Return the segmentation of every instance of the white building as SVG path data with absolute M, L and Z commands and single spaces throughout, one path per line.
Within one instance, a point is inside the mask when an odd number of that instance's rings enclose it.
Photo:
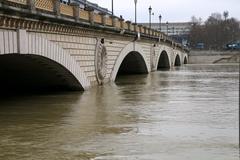
M 180 43 L 181 43 L 186 46 L 188 44 L 189 40 L 189 36 L 192 24 L 191 22 L 175 22 L 171 23 L 170 22 L 166 23 L 161 23 L 161 25 L 158 23 L 152 23 L 150 28 L 158 30 L 170 36 Z M 142 25 L 149 27 L 149 23 L 139 23 Z
M 160 28 L 161 28 L 161 32 L 165 32 L 163 33 L 170 35 L 168 36 L 177 35 L 188 35 L 190 31 L 192 24 L 191 22 L 175 22 L 171 23 L 169 22 L 167 23 L 161 23 L 161 27 L 159 23 L 153 23 L 151 24 L 151 28 L 154 29 L 160 30 Z M 149 23 L 142 23 L 140 24 L 148 27 L 149 27 Z

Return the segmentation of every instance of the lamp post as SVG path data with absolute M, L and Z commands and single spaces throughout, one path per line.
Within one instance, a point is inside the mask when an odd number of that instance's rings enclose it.
M 135 24 L 137 24 L 137 6 L 136 8 L 137 4 L 137 0 L 134 0 L 135 6 Z
M 151 15 L 152 9 L 150 5 L 148 9 L 149 9 L 149 27 L 151 30 Z
M 112 1 L 112 17 L 114 15 L 113 2 L 113 0 Z
M 166 23 L 167 31 L 167 36 L 168 34 L 168 20 Z
M 159 29 L 161 32 L 161 19 L 162 17 L 160 13 L 159 18 Z

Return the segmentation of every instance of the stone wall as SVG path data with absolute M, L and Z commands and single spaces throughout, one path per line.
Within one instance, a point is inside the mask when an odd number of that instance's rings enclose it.
M 240 51 L 211 51 L 208 50 L 204 51 L 191 51 L 189 54 L 189 59 L 188 63 L 191 64 L 205 64 L 222 63 L 239 63 L 240 55 Z

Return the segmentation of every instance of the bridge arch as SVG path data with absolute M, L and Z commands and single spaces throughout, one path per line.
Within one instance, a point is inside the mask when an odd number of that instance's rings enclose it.
M 161 52 L 157 60 L 157 69 L 170 68 L 171 63 L 170 58 L 168 55 L 168 53 L 164 50 L 162 51 Z
M 53 87 L 53 89 L 57 89 L 63 87 L 70 90 L 84 90 L 90 87 L 90 83 L 82 70 L 75 60 L 58 45 L 46 39 L 35 34 L 27 33 L 25 39 L 25 46 L 24 50 L 19 53 L 14 49 L 9 49 L 9 52 L 2 53 L 0 56 L 0 67 L 5 67 L 5 69 L 16 72 L 20 72 L 15 75 L 7 76 L 5 78 L 10 78 L 11 76 L 17 78 L 16 85 L 27 84 L 32 88 L 36 87 L 40 87 L 44 88 Z M 7 73 L 2 69 L 0 69 L 0 73 Z M 6 83 L 7 79 L 2 79 L 2 81 Z M 24 78 L 25 75 L 28 78 Z
M 176 54 L 174 62 L 174 66 L 181 66 L 181 64 L 180 55 L 178 54 Z
M 144 56 L 143 51 L 139 45 L 135 43 L 130 43 L 122 50 L 117 59 L 114 66 L 111 76 L 111 81 L 115 81 L 116 78 L 118 74 L 125 74 L 144 73 L 148 73 L 149 71 L 150 70 L 148 65 L 147 64 L 147 59 L 145 55 Z M 132 63 L 133 62 L 135 63 Z
M 0 56 L 0 70 L 1 78 L 0 80 L 1 88 L 6 91 L 25 91 L 23 90 L 30 91 L 28 90 L 34 91 L 57 90 L 84 90 L 83 86 L 80 83 L 72 73 L 60 64 L 48 58 L 42 56 L 31 54 L 5 54 Z

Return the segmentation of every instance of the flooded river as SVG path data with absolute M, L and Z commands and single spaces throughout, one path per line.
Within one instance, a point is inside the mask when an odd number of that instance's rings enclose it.
M 0 160 L 7 160 L 121 160 L 235 160 L 239 160 L 238 136 L 239 126 L 239 69 L 238 65 L 188 65 L 168 71 L 158 71 L 145 75 L 123 76 L 117 79 L 116 83 L 96 87 L 84 92 L 79 92 L 12 97 L 0 101 Z

